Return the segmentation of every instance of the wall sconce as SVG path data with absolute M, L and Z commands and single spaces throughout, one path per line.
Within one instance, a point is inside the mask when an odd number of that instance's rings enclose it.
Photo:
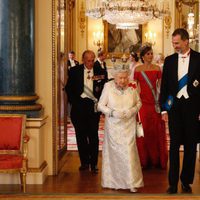
M 151 31 L 149 31 L 145 33 L 145 38 L 146 42 L 151 43 L 153 47 L 156 43 L 156 33 Z
M 99 50 L 101 47 L 102 45 L 103 47 L 103 32 L 99 31 L 95 32 L 93 32 L 93 44 L 97 46 Z

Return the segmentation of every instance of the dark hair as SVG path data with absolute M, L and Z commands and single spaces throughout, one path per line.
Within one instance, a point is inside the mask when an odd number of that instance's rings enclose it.
M 182 41 L 183 40 L 189 40 L 189 35 L 187 31 L 188 30 L 186 30 L 183 28 L 179 28 L 175 29 L 175 30 L 172 35 L 173 36 L 180 35 Z
M 75 52 L 73 51 L 69 51 L 69 54 L 74 54 L 75 56 Z
M 152 46 L 148 44 L 146 46 L 145 44 L 142 48 L 141 46 L 140 53 L 140 58 L 142 62 L 143 64 L 144 62 L 144 61 L 142 57 L 149 51 L 152 50 Z
M 137 63 L 139 60 L 139 58 L 137 54 L 138 53 L 132 52 L 130 54 L 135 60 Z
M 98 57 L 103 56 L 105 52 L 100 48 L 101 49 L 98 49 L 97 55 Z

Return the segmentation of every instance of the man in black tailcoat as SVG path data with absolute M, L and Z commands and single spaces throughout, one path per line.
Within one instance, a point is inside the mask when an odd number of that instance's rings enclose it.
M 94 68 L 94 64 L 95 56 L 94 52 L 90 50 L 87 50 L 83 53 L 82 58 L 83 64 L 72 68 L 69 73 L 69 77 L 68 82 L 65 88 L 68 96 L 68 99 L 72 106 L 71 111 L 71 119 L 75 129 L 78 148 L 80 159 L 81 165 L 79 168 L 80 171 L 87 170 L 90 168 L 93 173 L 98 173 L 97 162 L 98 164 L 98 148 L 99 142 L 98 135 L 98 131 L 100 115 L 96 110 L 97 102 L 101 94 L 103 88 L 105 76 L 101 75 L 101 70 L 98 68 Z
M 94 68 L 98 68 L 100 70 L 100 74 L 103 75 L 104 75 L 104 83 L 108 81 L 108 75 L 106 63 L 105 61 L 106 57 L 106 53 L 100 48 L 97 53 L 97 59 L 94 64 Z
M 68 70 L 68 72 L 71 68 L 76 66 L 80 64 L 79 63 L 75 58 L 75 52 L 73 51 L 69 51 L 68 56 L 67 64 Z
M 197 143 L 199 142 L 200 130 L 199 125 L 200 103 L 200 54 L 189 47 L 189 33 L 184 29 L 180 28 L 175 30 L 172 36 L 172 43 L 176 53 L 166 57 L 163 68 L 163 71 L 161 87 L 160 102 L 162 109 L 162 119 L 169 123 L 170 140 L 169 165 L 169 187 L 167 191 L 170 194 L 177 193 L 177 187 L 179 179 L 179 150 L 181 144 L 184 148 L 182 167 L 180 175 L 181 187 L 183 192 L 190 193 L 192 192 L 191 184 L 193 183 L 195 169 L 196 153 Z

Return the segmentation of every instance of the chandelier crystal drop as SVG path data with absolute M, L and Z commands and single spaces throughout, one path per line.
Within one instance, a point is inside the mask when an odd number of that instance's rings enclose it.
M 139 24 L 144 24 L 155 18 L 161 18 L 165 15 L 169 15 L 169 7 L 168 0 L 86 0 L 86 16 L 96 19 L 102 18 L 104 20 L 111 24 L 115 24 L 117 28 L 124 29 L 133 29 L 131 28 L 137 29 Z

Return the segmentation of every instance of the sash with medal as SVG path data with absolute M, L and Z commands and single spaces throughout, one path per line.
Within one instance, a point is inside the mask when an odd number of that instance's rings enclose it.
M 164 102 L 164 107 L 168 112 L 170 110 L 173 104 L 174 97 L 171 95 L 169 95 L 165 103 Z M 185 87 L 186 84 L 187 86 L 188 74 L 186 74 L 179 80 L 178 85 L 178 91 L 179 91 L 184 87 Z
M 93 94 L 92 90 L 88 87 L 85 85 L 84 86 L 84 92 L 92 101 L 93 99 L 94 105 L 94 112 L 97 112 L 97 106 L 98 100 L 97 99 Z

